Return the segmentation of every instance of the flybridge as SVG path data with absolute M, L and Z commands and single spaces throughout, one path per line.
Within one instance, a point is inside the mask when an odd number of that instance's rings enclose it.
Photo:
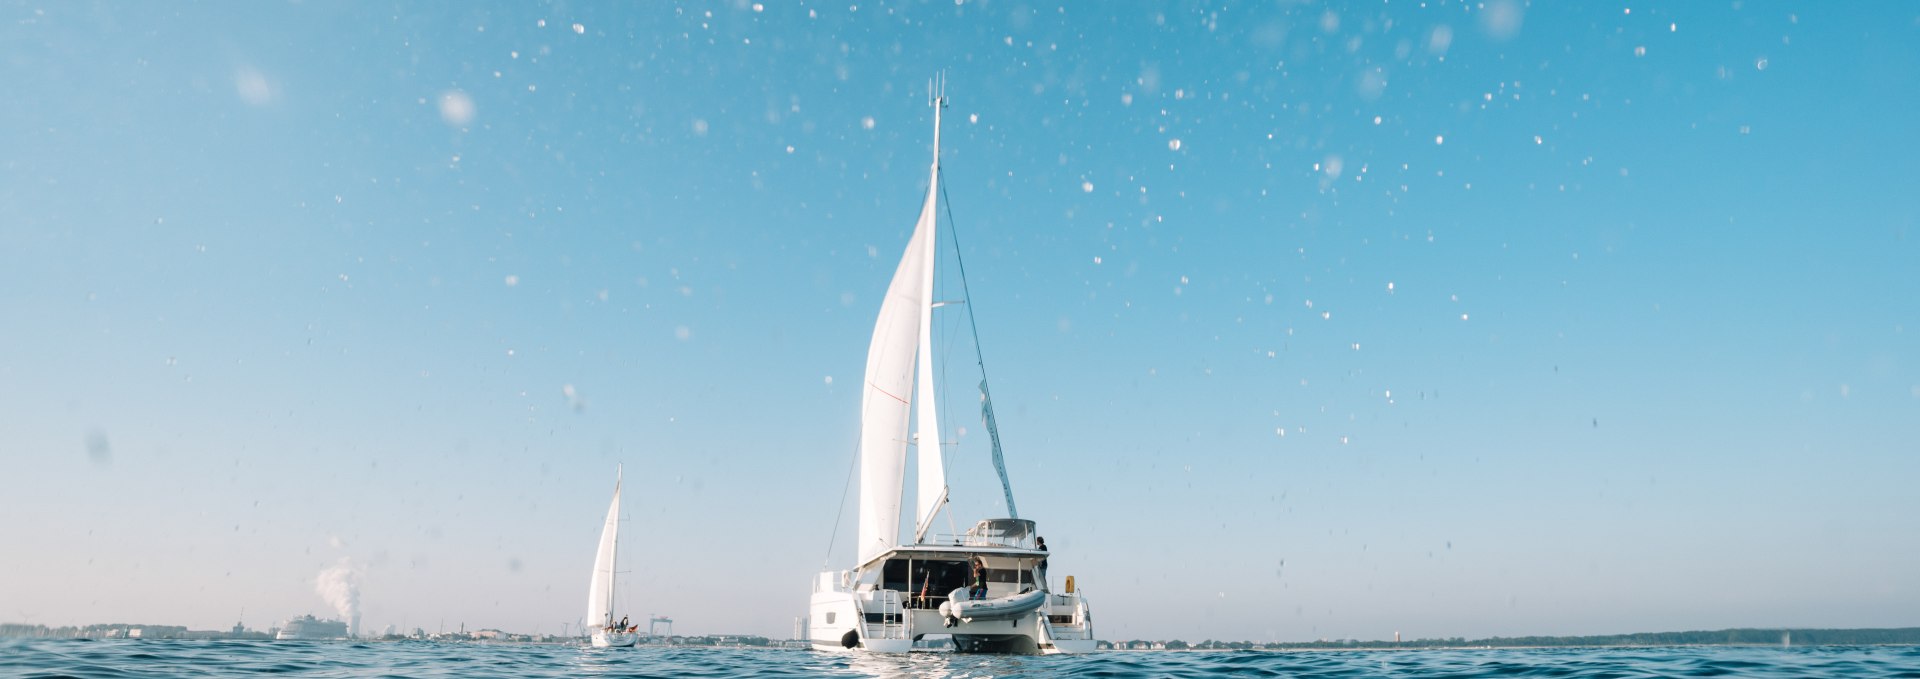
M 992 554 L 1010 556 L 1044 556 L 1049 553 L 1036 547 L 1035 522 L 1028 520 L 1004 518 L 982 520 L 962 535 L 935 534 L 916 544 L 898 546 L 861 565 L 867 569 L 876 563 L 898 554 L 912 554 L 921 556 L 940 555 Z
M 1003 546 L 1027 549 L 1035 549 L 1036 526 L 1033 521 L 1014 518 L 981 520 L 965 534 L 961 536 L 953 536 L 956 544 L 964 544 L 970 546 Z

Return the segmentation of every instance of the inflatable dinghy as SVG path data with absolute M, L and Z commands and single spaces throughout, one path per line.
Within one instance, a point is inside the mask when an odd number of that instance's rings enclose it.
M 941 604 L 938 611 L 948 620 L 950 627 L 955 620 L 995 620 L 1016 618 L 1038 609 L 1046 603 L 1047 592 L 1039 590 L 1030 590 L 1017 594 L 997 598 L 976 600 L 970 599 L 966 588 L 952 591 L 948 601 Z

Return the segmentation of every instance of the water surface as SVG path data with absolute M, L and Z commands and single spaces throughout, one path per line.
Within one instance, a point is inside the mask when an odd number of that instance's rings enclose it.
M 633 649 L 596 649 L 570 646 L 409 642 L 389 643 L 331 643 L 251 641 L 29 640 L 0 640 L 0 676 L 49 677 L 168 677 L 270 674 L 309 677 L 896 677 L 1001 677 L 1066 675 L 1086 677 L 1514 677 L 1803 677 L 1920 678 L 1920 647 L 1720 647 L 1343 651 L 1106 652 L 1080 656 L 1023 657 L 916 653 L 909 656 L 854 655 L 795 650 L 644 647 Z

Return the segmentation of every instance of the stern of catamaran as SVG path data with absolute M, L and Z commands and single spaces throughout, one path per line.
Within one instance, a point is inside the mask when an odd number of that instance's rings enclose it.
M 822 572 L 815 580 L 808 626 L 811 646 L 819 650 L 852 649 L 901 652 L 930 637 L 951 636 L 956 650 L 964 652 L 1035 654 L 1091 652 L 1096 644 L 1085 593 L 1070 590 L 1072 577 L 1050 576 L 1043 580 L 1039 564 L 1052 555 L 1035 544 L 1034 522 L 1016 519 L 983 520 L 962 535 L 929 535 L 923 543 L 898 547 L 880 554 L 857 570 Z M 1037 609 L 991 619 L 951 618 L 939 610 L 953 592 L 969 590 L 975 564 L 984 565 L 988 601 L 1046 589 L 1045 603 Z

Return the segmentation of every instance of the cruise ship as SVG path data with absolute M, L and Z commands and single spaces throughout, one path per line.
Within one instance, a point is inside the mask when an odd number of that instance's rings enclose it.
M 279 640 L 336 640 L 349 638 L 347 623 L 336 620 L 320 620 L 309 614 L 286 621 L 277 634 L 275 638 Z

